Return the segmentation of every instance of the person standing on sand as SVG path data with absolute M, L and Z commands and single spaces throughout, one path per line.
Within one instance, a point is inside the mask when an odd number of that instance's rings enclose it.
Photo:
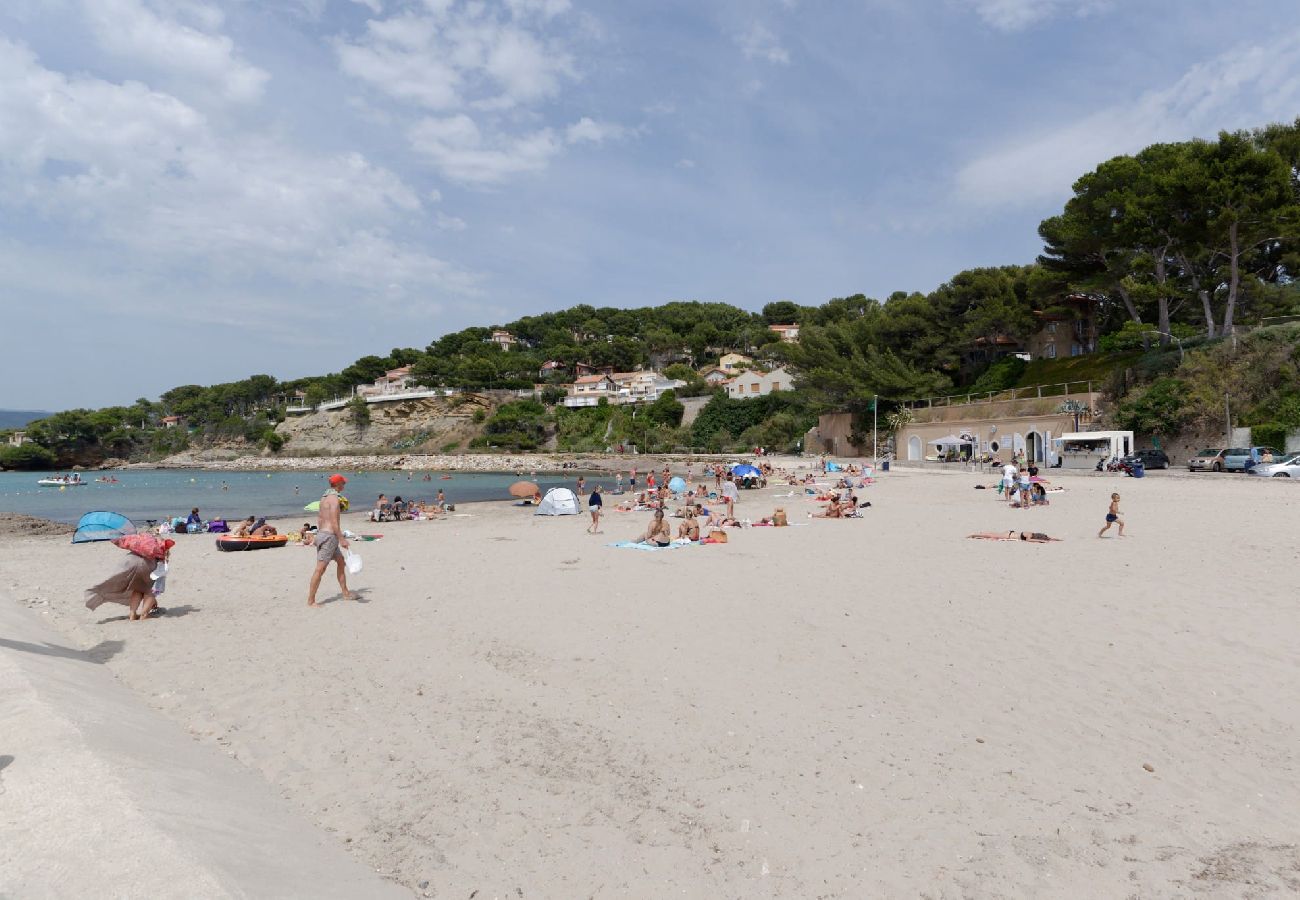
M 1121 513 L 1119 508 L 1120 496 L 1118 493 L 1112 493 L 1111 498 L 1111 502 L 1105 518 L 1106 523 L 1098 534 L 1099 539 L 1107 532 L 1113 524 L 1118 524 L 1118 535 L 1121 537 L 1125 536 L 1125 526 L 1123 521 L 1120 517 Z
M 1009 461 L 1003 468 L 1003 479 L 1002 483 L 1004 492 L 1004 499 L 1010 503 L 1014 494 L 1014 488 L 1017 478 L 1017 468 L 1014 462 Z
M 721 488 L 721 497 L 725 501 L 727 509 L 727 518 L 734 518 L 734 505 L 738 498 L 738 491 L 733 476 L 728 474 Z
M 350 547 L 347 539 L 343 537 L 340 519 L 342 504 L 340 490 L 346 483 L 346 478 L 339 473 L 329 477 L 330 488 L 323 496 L 319 507 L 317 531 L 314 542 L 317 552 L 317 562 L 310 580 L 307 605 L 312 608 L 321 606 L 316 601 L 316 594 L 323 575 L 331 561 L 336 563 L 338 581 L 345 600 L 356 600 L 358 596 L 349 590 L 346 579 L 346 568 L 342 550 Z
M 598 483 L 593 489 L 588 500 L 590 513 L 592 518 L 591 525 L 587 528 L 587 533 L 592 534 L 598 534 L 602 533 L 599 528 L 603 504 L 603 500 L 600 493 L 601 488 Z

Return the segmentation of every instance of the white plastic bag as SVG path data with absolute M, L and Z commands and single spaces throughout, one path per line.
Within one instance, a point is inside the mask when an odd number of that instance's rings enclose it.
M 360 555 L 348 549 L 344 551 L 345 568 L 348 574 L 353 575 L 359 574 L 363 568 L 363 561 Z

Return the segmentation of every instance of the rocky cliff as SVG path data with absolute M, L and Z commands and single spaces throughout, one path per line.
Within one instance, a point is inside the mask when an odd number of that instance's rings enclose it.
M 449 452 L 462 448 L 482 431 L 480 423 L 492 412 L 495 399 L 474 393 L 450 398 L 429 398 L 369 404 L 370 423 L 362 429 L 354 424 L 352 414 L 347 408 L 318 412 L 288 419 L 275 429 L 286 441 L 278 456 L 302 456 L 391 452 L 430 453 Z

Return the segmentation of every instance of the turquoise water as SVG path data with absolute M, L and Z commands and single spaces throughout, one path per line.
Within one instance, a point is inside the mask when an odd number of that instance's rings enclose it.
M 40 487 L 35 481 L 51 473 L 0 472 L 0 511 L 20 513 L 73 524 L 86 512 L 97 510 L 115 511 L 137 522 L 186 514 L 197 505 L 204 519 L 217 518 L 236 520 L 249 515 L 273 517 L 311 517 L 302 508 L 323 494 L 329 472 L 245 472 L 177 470 L 128 470 L 111 473 L 121 481 L 115 485 L 92 483 L 99 473 L 81 473 L 90 483 L 81 487 Z M 422 481 L 426 473 L 385 471 L 360 473 L 342 472 L 350 480 L 344 492 L 355 510 L 372 508 L 378 493 L 431 502 L 441 488 L 450 504 L 509 499 L 507 488 L 521 477 L 512 473 L 451 473 L 451 479 L 443 481 L 439 472 L 428 473 L 432 480 Z M 523 476 L 545 489 L 557 486 L 574 487 L 578 471 L 561 475 Z M 584 473 L 589 486 L 602 476 Z

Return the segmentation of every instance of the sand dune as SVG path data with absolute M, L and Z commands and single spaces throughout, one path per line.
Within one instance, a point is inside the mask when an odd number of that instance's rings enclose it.
M 509 505 L 478 505 L 445 522 L 376 525 L 386 537 L 363 547 L 362 602 L 304 608 L 307 549 L 220 555 L 206 537 L 181 541 L 164 603 L 182 613 L 139 625 L 85 611 L 79 595 L 122 551 L 37 538 L 15 542 L 0 562 L 0 585 L 82 647 L 123 640 L 107 667 L 166 716 L 254 770 L 358 858 L 421 896 L 478 897 L 1249 896 L 1300 892 L 1300 726 L 1295 549 L 1288 535 L 1300 505 L 1295 486 L 1237 477 L 1067 477 L 1049 509 L 1010 510 L 973 485 L 993 476 L 891 472 L 862 494 L 874 504 L 862 521 L 808 521 L 811 504 L 778 490 L 744 493 L 740 513 L 756 518 L 784 504 L 797 527 L 737 531 L 728 545 L 643 554 L 604 546 L 644 529 L 646 514 L 607 514 L 604 536 L 584 535 L 585 520 L 535 518 Z M 967 532 L 1013 528 L 1045 531 L 1067 540 L 1050 546 L 966 541 Z M 1110 490 L 1121 490 L 1131 538 L 1097 540 Z

